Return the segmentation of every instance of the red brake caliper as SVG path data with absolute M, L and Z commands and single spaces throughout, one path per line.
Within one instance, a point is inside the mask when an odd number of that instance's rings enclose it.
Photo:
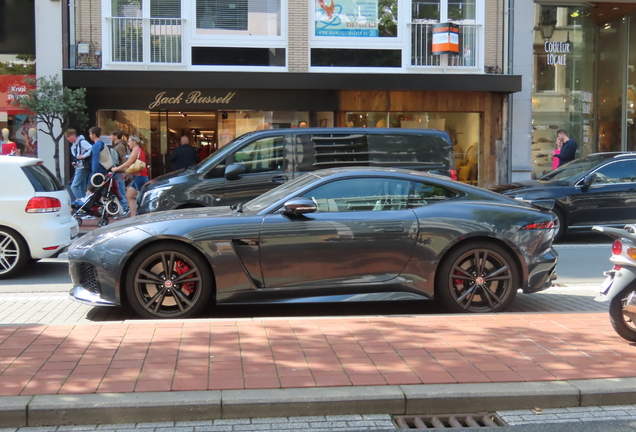
M 453 279 L 453 284 L 459 288 L 463 288 L 463 285 L 464 281 L 460 279 Z M 458 270 L 454 271 L 454 274 L 460 275 L 463 274 L 459 271 Z
M 178 275 L 182 275 L 186 273 L 191 270 L 191 267 L 189 266 L 181 260 L 177 260 L 175 264 L 175 270 Z M 187 282 L 182 284 L 182 289 L 186 290 L 190 294 L 194 293 L 195 287 L 195 282 Z M 189 275 L 186 279 L 194 277 L 194 275 Z

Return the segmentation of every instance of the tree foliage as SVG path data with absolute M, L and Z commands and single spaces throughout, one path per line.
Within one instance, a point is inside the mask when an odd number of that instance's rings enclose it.
M 39 130 L 52 138 L 54 145 L 54 157 L 57 178 L 62 179 L 60 170 L 59 155 L 60 141 L 64 135 L 64 131 L 70 127 L 83 128 L 88 120 L 85 101 L 86 89 L 82 88 L 74 90 L 64 87 L 56 75 L 51 77 L 41 77 L 36 80 L 31 79 L 26 82 L 36 87 L 30 90 L 24 95 L 14 94 L 13 105 L 30 112 L 35 115 L 40 126 Z

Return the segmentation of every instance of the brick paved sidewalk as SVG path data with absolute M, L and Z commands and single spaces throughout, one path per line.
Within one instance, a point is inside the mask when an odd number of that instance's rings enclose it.
M 295 318 L 287 319 L 203 320 L 39 326 L 0 326 L 0 395 L 112 392 L 135 392 L 181 390 L 283 388 L 407 384 L 541 381 L 636 376 L 636 348 L 618 337 L 610 326 L 607 313 L 540 314 L 517 314 L 416 316 L 412 317 Z

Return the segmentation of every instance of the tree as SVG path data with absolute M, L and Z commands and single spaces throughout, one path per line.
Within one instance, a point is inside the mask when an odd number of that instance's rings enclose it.
M 27 80 L 28 84 L 36 86 L 24 95 L 14 95 L 13 105 L 32 113 L 36 116 L 38 124 L 44 126 L 38 130 L 50 136 L 54 144 L 54 155 L 56 175 L 62 181 L 59 159 L 59 145 L 65 130 L 72 126 L 79 128 L 84 127 L 88 120 L 85 101 L 86 89 L 82 88 L 74 90 L 64 87 L 56 75 L 51 77 L 41 77 L 36 80 L 31 79 Z

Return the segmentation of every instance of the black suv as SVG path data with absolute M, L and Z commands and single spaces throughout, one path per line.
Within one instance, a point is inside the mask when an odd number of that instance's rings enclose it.
M 436 130 L 341 128 L 307 128 L 303 129 L 279 129 L 260 131 L 244 134 L 226 145 L 198 164 L 185 170 L 179 170 L 153 179 L 144 186 L 138 198 L 138 214 L 175 209 L 210 206 L 226 206 L 248 201 L 281 184 L 304 173 L 320 169 L 347 166 L 369 166 L 394 167 L 431 172 L 455 178 L 453 150 L 448 133 Z

